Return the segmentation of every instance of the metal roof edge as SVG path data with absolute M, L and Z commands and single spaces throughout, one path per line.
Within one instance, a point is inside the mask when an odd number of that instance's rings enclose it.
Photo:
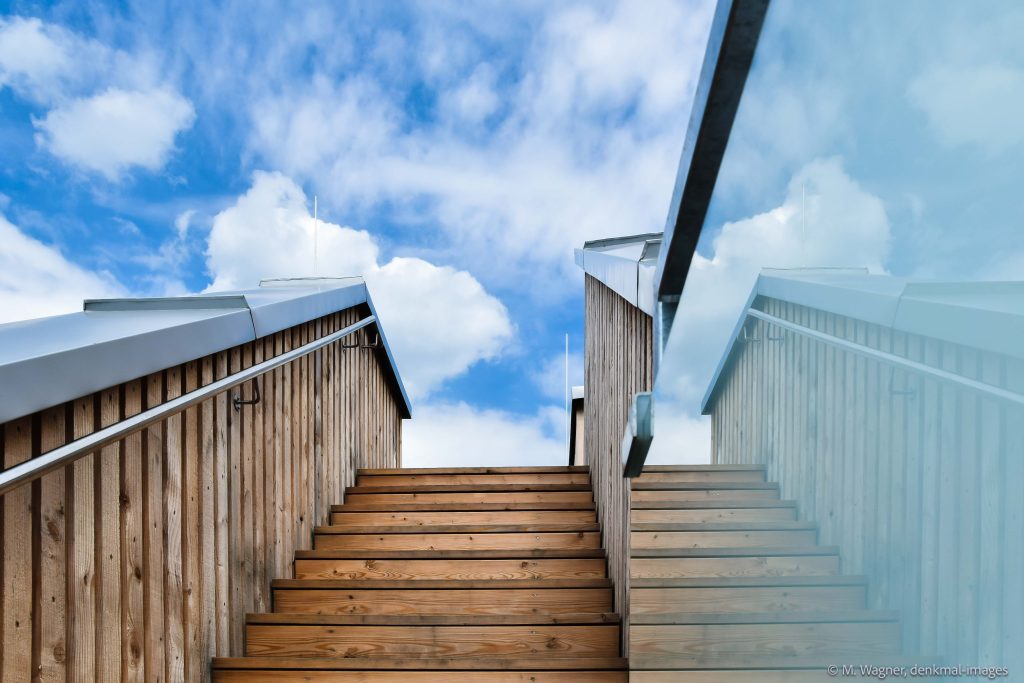
M 363 278 L 318 278 L 283 281 L 263 281 L 258 289 L 174 297 L 85 300 L 82 312 L 0 325 L 0 423 L 223 350 L 365 302 L 377 316 Z M 411 417 L 411 404 L 379 318 L 376 322 L 403 417 Z
M 913 282 L 903 278 L 884 275 L 870 275 L 866 269 L 844 269 L 782 270 L 764 269 L 758 276 L 710 381 L 701 403 L 701 414 L 708 414 L 723 377 L 727 372 L 749 309 L 759 295 L 774 298 L 901 331 L 1014 357 L 1024 357 L 1024 349 L 1017 342 L 1024 334 L 1024 282 Z
M 662 233 L 645 233 L 636 235 L 587 241 L 581 249 L 575 249 L 574 256 L 576 265 L 646 314 L 653 317 L 655 303 L 654 274 L 662 237 Z

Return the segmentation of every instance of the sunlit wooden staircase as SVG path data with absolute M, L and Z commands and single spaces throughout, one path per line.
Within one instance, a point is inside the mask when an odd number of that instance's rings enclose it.
M 214 681 L 462 681 L 515 682 L 537 681 L 596 682 L 627 681 L 625 660 L 620 658 L 620 625 L 601 547 L 588 471 L 581 467 L 540 468 L 490 468 L 360 470 L 356 486 L 348 489 L 344 504 L 333 507 L 331 524 L 315 529 L 314 550 L 296 552 L 294 577 L 273 582 L 273 613 L 247 616 L 244 657 L 214 659 Z
M 633 481 L 631 497 L 631 612 L 629 636 L 631 680 L 646 683 L 675 681 L 732 683 L 836 680 L 828 675 L 827 666 L 844 664 L 911 665 L 901 654 L 901 630 L 897 613 L 867 609 L 867 584 L 864 577 L 841 575 L 839 548 L 819 545 L 815 524 L 798 521 L 796 503 L 780 500 L 778 484 L 766 482 L 764 468 L 740 466 L 649 466 Z

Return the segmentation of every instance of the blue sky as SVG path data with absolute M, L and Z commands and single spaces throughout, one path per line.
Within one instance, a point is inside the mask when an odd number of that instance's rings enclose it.
M 0 321 L 78 310 L 82 298 L 111 295 L 167 295 L 255 285 L 261 276 L 366 275 L 414 399 L 416 418 L 407 428 L 407 463 L 562 462 L 562 335 L 571 334 L 574 381 L 582 380 L 582 277 L 572 264 L 572 248 L 589 239 L 662 229 L 712 9 L 709 2 L 305 2 L 288 7 L 266 3 L 7 3 L 0 23 Z M 319 199 L 319 259 L 314 269 L 312 249 L 312 196 Z

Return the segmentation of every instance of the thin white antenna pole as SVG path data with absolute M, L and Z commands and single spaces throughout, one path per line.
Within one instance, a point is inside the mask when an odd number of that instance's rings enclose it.
M 571 446 L 570 441 L 571 422 L 570 405 L 569 363 L 569 336 L 567 332 L 565 335 L 565 390 L 566 438 L 567 454 Z
M 313 274 L 318 276 L 318 203 L 317 196 L 314 195 L 314 254 Z
M 801 227 L 801 263 L 802 267 L 807 267 L 806 260 L 806 182 L 802 184 Z

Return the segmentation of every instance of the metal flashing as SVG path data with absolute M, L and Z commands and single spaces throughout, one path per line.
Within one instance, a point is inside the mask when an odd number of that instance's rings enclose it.
M 0 423 L 265 336 L 346 308 L 365 304 L 376 314 L 363 278 L 320 279 L 310 280 L 266 281 L 259 288 L 234 292 L 219 292 L 181 297 L 86 300 L 82 312 L 0 325 Z M 390 373 L 390 382 L 400 400 L 403 417 L 411 416 L 411 404 L 379 318 L 377 325 Z
M 958 344 L 1015 358 L 1024 358 L 1024 348 L 1017 342 L 1024 334 L 1024 282 L 914 282 L 905 278 L 868 274 L 867 269 L 807 269 L 785 270 L 765 269 L 759 276 L 744 306 L 710 382 L 701 405 L 702 414 L 708 414 L 720 383 L 727 374 L 749 311 L 759 297 L 773 298 L 900 331 Z
M 646 233 L 638 235 L 587 241 L 582 248 L 575 251 L 576 264 L 588 274 L 597 279 L 649 316 L 654 314 L 654 274 L 661 243 L 661 233 Z

